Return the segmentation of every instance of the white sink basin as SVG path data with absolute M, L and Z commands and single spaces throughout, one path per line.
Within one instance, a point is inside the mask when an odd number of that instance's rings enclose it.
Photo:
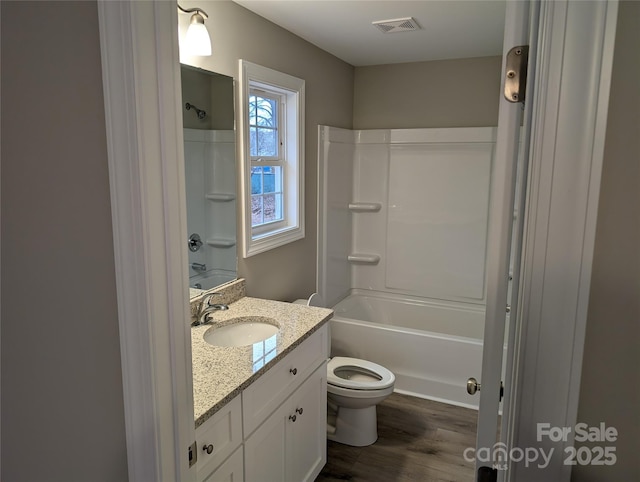
M 224 324 L 219 326 L 215 325 L 208 329 L 203 335 L 204 340 L 211 345 L 227 347 L 251 345 L 269 338 L 275 335 L 279 330 L 276 320 L 266 317 L 255 316 L 251 317 L 240 317 L 231 319 L 224 322 Z

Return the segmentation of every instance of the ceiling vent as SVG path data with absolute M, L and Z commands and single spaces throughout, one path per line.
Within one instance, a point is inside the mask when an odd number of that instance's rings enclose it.
M 421 29 L 413 17 L 407 17 L 405 18 L 393 19 L 389 20 L 375 21 L 371 23 L 384 33 L 407 32 Z

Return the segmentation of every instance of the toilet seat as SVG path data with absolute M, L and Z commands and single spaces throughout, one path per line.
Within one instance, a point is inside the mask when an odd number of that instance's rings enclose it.
M 393 373 L 384 367 L 375 363 L 361 359 L 346 357 L 335 357 L 329 361 L 327 368 L 327 383 L 334 386 L 355 390 L 381 390 L 393 386 L 395 381 L 395 377 Z M 342 370 L 347 372 L 350 368 L 355 373 L 367 376 L 367 380 L 349 379 L 341 377 L 337 374 Z

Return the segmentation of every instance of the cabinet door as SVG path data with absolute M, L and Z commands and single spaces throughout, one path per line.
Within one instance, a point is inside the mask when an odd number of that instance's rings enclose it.
M 244 478 L 243 465 L 243 451 L 241 446 L 232 455 L 211 474 L 207 477 L 201 480 L 204 482 L 243 482 Z
M 198 480 L 202 480 L 201 474 L 207 475 L 214 471 L 225 459 L 239 447 L 242 441 L 242 417 L 241 398 L 238 396 L 222 408 L 201 426 L 196 429 L 196 438 L 198 454 L 197 468 Z
M 287 480 L 292 482 L 313 481 L 320 472 L 326 461 L 326 363 L 323 363 L 293 395 L 290 402 L 291 416 L 295 416 L 295 422 L 287 416 L 287 447 L 286 458 L 288 473 Z
M 285 418 L 290 410 L 286 402 L 270 416 L 245 442 L 245 482 L 285 482 L 285 430 L 286 426 Z
M 326 360 L 327 348 L 329 341 L 328 323 L 314 333 L 274 366 L 258 379 L 243 392 L 243 425 L 245 438 L 249 436 L 264 420 L 280 406 L 287 401 L 293 392 L 316 370 L 318 366 Z

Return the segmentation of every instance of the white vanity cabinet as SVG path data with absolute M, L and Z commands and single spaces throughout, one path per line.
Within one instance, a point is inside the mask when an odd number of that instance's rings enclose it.
M 289 482 L 313 481 L 326 462 L 326 361 L 329 354 L 329 326 L 325 324 L 245 389 L 242 393 L 217 412 L 195 431 L 198 453 L 197 470 L 197 482 Z
M 329 326 L 324 325 L 298 346 L 294 350 L 243 392 L 243 421 L 245 444 L 245 481 L 250 482 L 292 482 L 313 481 L 326 462 L 326 362 L 329 352 Z
M 250 482 L 292 482 L 313 481 L 326 462 L 326 364 L 324 363 L 253 433 L 245 442 L 245 481 Z

